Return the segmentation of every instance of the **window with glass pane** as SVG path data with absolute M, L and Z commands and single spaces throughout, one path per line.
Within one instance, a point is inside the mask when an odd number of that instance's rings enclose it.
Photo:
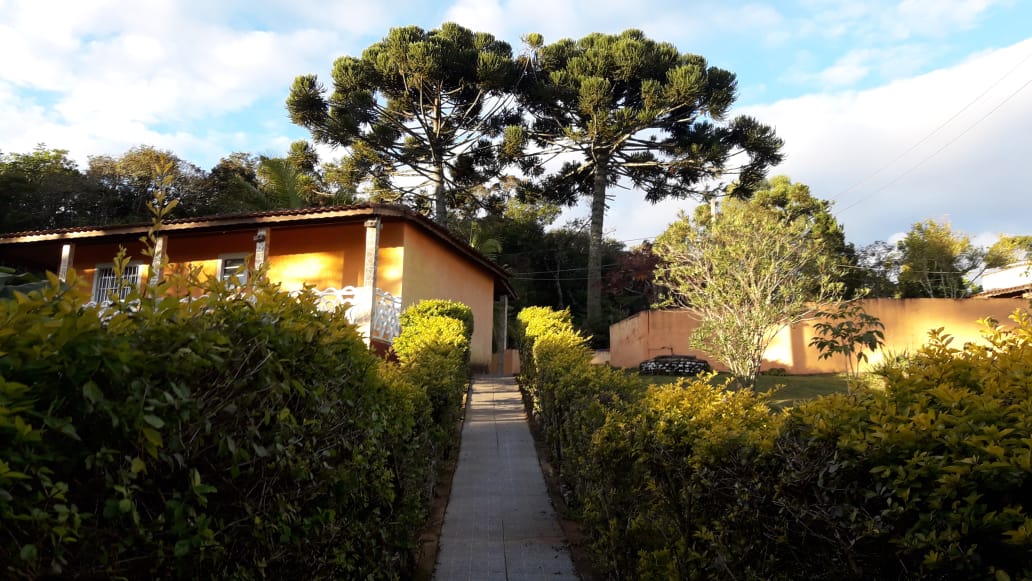
M 114 269 L 112 266 L 96 267 L 93 300 L 98 303 L 109 302 L 113 293 L 120 299 L 125 299 L 131 291 L 139 286 L 140 280 L 140 265 L 128 265 L 123 270 L 121 284 Z
M 247 271 L 246 257 L 227 257 L 221 259 L 221 266 L 220 279 L 230 284 L 242 284 L 246 283 Z

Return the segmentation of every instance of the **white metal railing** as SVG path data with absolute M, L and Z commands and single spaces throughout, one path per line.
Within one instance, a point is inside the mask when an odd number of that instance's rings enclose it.
M 375 317 L 371 329 L 371 338 L 382 340 L 390 344 L 401 333 L 400 319 L 402 300 L 400 296 L 395 296 L 390 293 L 376 288 L 375 293 Z
M 344 314 L 348 321 L 364 330 L 368 329 L 368 334 L 371 338 L 391 344 L 400 333 L 400 315 L 402 301 L 400 297 L 376 288 L 372 299 L 376 306 L 374 320 L 370 323 L 370 300 L 367 287 L 346 286 L 342 288 L 312 289 L 313 294 L 317 297 L 317 308 L 322 311 L 333 311 L 341 307 L 345 308 Z M 85 307 L 100 307 L 102 312 L 112 305 L 109 300 L 99 304 L 95 302 L 85 303 Z M 180 302 L 194 301 L 209 295 L 183 297 Z M 140 302 L 136 300 L 128 305 L 130 311 L 136 311 Z M 290 291 L 291 296 L 298 296 L 303 291 Z

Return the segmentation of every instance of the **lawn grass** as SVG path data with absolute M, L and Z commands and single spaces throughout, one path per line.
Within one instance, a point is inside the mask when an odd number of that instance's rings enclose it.
M 838 374 L 800 375 L 760 375 L 757 379 L 756 390 L 762 392 L 778 388 L 769 401 L 771 408 L 780 409 L 827 394 L 846 392 L 848 387 L 848 378 L 846 374 Z M 654 384 L 673 383 L 681 378 L 670 376 L 653 376 L 643 375 L 643 379 Z M 725 373 L 720 373 L 710 382 L 716 385 L 722 385 L 730 376 Z

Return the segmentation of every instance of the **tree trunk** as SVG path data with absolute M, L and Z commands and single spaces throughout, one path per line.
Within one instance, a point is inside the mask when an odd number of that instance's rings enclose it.
M 591 328 L 601 319 L 601 261 L 604 220 L 606 208 L 606 189 L 609 153 L 604 151 L 596 151 L 589 234 L 588 270 L 586 316 L 587 325 Z
M 447 226 L 448 208 L 445 198 L 445 188 L 444 184 L 445 180 L 445 168 L 440 156 L 438 156 L 438 160 L 435 165 L 434 178 L 434 220 L 439 224 L 443 226 Z

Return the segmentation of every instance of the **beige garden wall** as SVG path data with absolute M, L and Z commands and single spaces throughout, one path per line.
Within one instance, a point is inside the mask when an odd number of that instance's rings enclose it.
M 926 342 L 929 330 L 942 327 L 955 338 L 955 345 L 981 340 L 978 319 L 989 316 L 1006 323 L 1009 315 L 1017 309 L 1028 309 L 1030 301 L 1023 299 L 873 299 L 864 302 L 865 310 L 882 321 L 885 326 L 885 344 L 882 351 L 871 356 L 870 365 L 880 362 L 883 354 L 915 350 Z M 656 356 L 669 354 L 694 355 L 708 360 L 715 369 L 726 370 L 715 358 L 706 353 L 688 348 L 691 334 L 698 325 L 697 317 L 690 310 L 661 310 L 643 312 L 610 326 L 611 364 L 616 367 L 635 367 L 642 361 Z M 803 324 L 780 332 L 766 353 L 762 369 L 779 367 L 796 374 L 839 372 L 846 370 L 843 357 L 820 360 L 818 350 L 808 346 L 814 332 L 810 324 Z

